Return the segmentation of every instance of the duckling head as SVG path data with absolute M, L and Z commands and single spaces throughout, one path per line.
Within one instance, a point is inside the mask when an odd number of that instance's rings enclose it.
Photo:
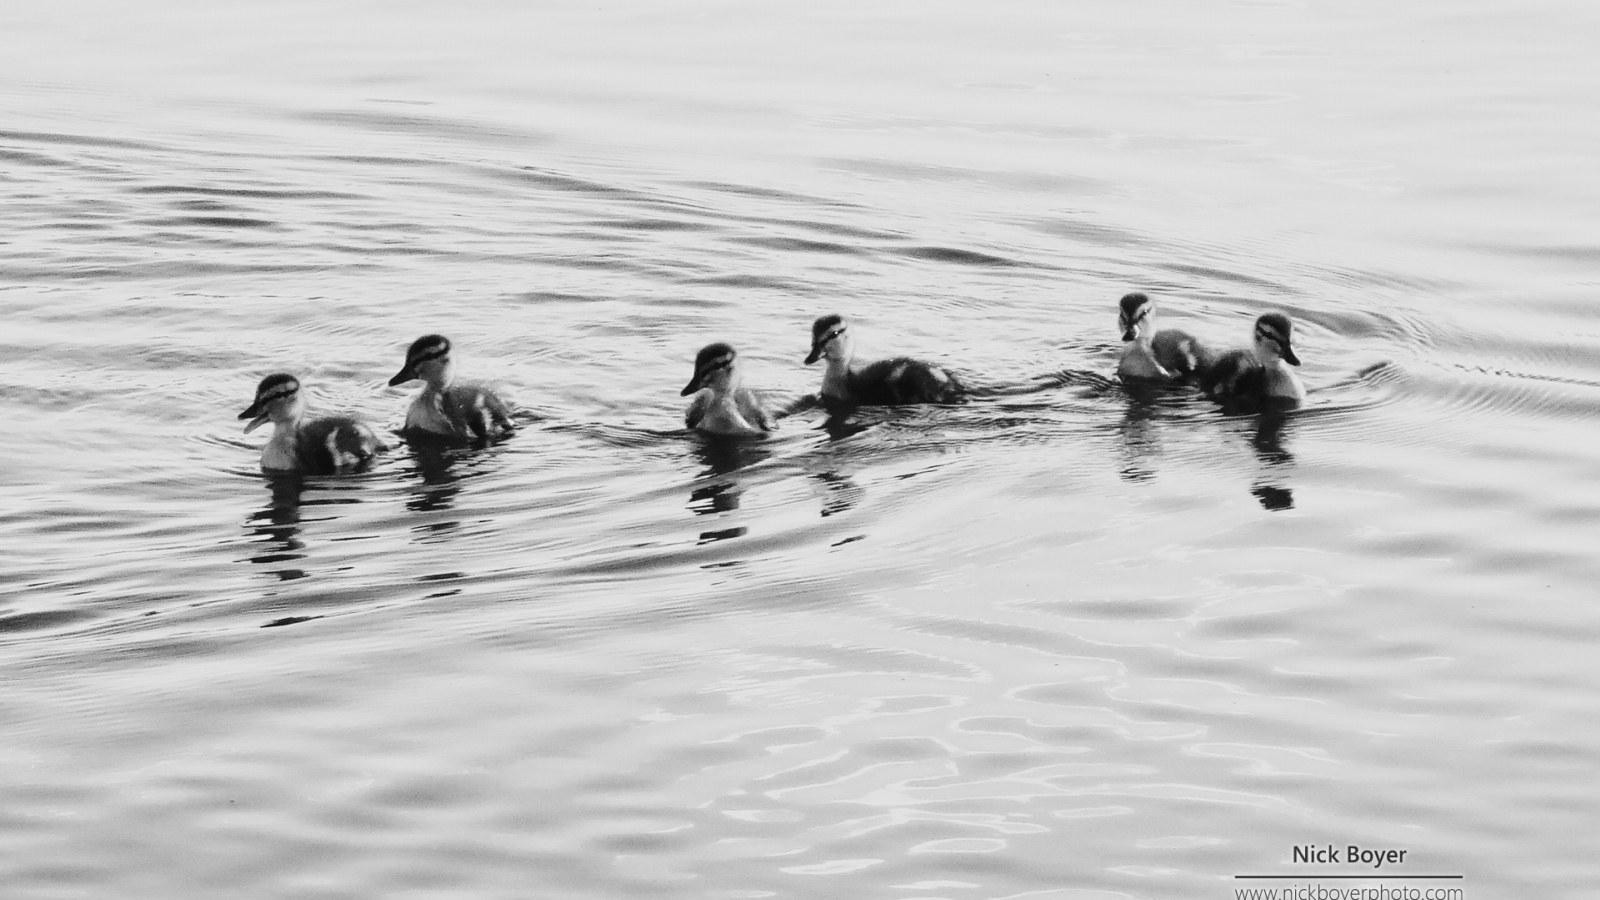
M 688 396 L 704 388 L 712 388 L 718 390 L 726 390 L 736 386 L 737 372 L 734 365 L 737 354 L 733 347 L 726 343 L 719 342 L 705 346 L 698 354 L 696 358 L 693 377 L 681 392 L 681 396 Z
M 420 379 L 435 387 L 442 387 L 449 384 L 455 374 L 449 338 L 436 334 L 429 334 L 421 337 L 412 343 L 407 352 L 405 364 L 388 382 L 391 387 L 416 379 Z
M 1122 340 L 1127 341 L 1135 340 L 1148 323 L 1148 319 L 1154 310 L 1154 305 L 1144 293 L 1134 292 L 1122 297 L 1120 303 L 1119 322 L 1122 332 Z
M 303 413 L 304 408 L 298 380 L 292 375 L 281 373 L 267 376 L 259 383 L 253 403 L 237 417 L 241 420 L 250 419 L 243 432 L 249 433 L 268 421 L 281 425 L 297 421 Z
M 1293 366 L 1300 366 L 1300 361 L 1291 344 L 1291 322 L 1287 316 L 1277 312 L 1262 314 L 1255 323 L 1254 344 L 1258 357 L 1267 362 L 1279 357 Z
M 805 360 L 806 365 L 812 364 L 824 356 L 831 360 L 848 360 L 851 355 L 852 347 L 845 320 L 840 316 L 835 314 L 821 317 L 814 321 L 812 348 Z

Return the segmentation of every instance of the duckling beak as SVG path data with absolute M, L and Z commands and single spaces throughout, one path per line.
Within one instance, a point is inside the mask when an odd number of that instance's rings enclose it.
M 1136 336 L 1134 328 L 1130 326 L 1124 329 L 1122 336 L 1122 341 L 1129 341 L 1134 340 Z
M 1282 347 L 1282 358 L 1291 365 L 1296 366 L 1301 365 L 1300 360 L 1290 345 L 1286 342 Z
M 417 378 L 412 365 L 408 364 L 403 367 L 388 382 L 389 386 L 397 386 Z
M 270 419 L 270 415 L 263 409 L 263 405 L 258 400 L 237 416 L 239 420 L 252 419 L 243 429 L 243 433 L 249 433 Z
M 825 342 L 814 342 L 810 352 L 803 362 L 807 365 L 813 364 L 821 357 L 824 348 Z
M 680 396 L 688 396 L 697 392 L 703 387 L 703 382 L 706 372 L 697 371 L 693 377 L 680 393 Z

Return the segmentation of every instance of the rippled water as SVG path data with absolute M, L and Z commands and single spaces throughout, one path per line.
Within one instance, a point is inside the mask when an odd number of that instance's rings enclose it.
M 1402 874 L 1459 874 L 1465 896 L 1586 897 L 1596 880 L 1600 702 L 1594 658 L 1600 465 L 1591 436 L 1600 391 L 1598 119 L 1591 112 L 1595 8 L 1578 2 L 1119 4 L 465 4 L 95 5 L 22 2 L 0 11 L 0 415 L 0 722 L 0 885 L 24 897 L 1233 897 L 1237 875 L 1362 871 L 1290 864 L 1296 844 L 1407 848 Z M 393 449 L 365 475 L 270 481 L 235 417 L 265 373 L 296 372 L 319 410 L 348 409 L 397 428 L 409 393 L 386 385 L 412 338 L 433 330 L 452 336 L 465 373 L 499 383 L 520 407 L 520 433 L 479 453 Z M 815 390 L 821 373 L 801 365 L 814 316 L 852 315 L 863 351 L 937 358 L 988 392 L 965 407 L 795 415 L 770 442 L 727 448 L 677 430 L 694 351 L 717 338 L 740 346 L 750 381 L 783 403 Z M 1157 298 L 1165 322 L 1238 345 L 1261 310 L 1291 313 L 1311 401 L 1287 420 L 1228 417 L 1186 391 L 1134 397 L 1114 382 L 1117 297 L 1136 288 Z

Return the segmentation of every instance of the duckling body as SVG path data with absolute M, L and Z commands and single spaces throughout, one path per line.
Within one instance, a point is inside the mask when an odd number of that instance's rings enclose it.
M 1155 306 L 1145 294 L 1136 292 L 1125 295 L 1120 302 L 1119 323 L 1122 329 L 1122 339 L 1128 343 L 1119 361 L 1118 375 L 1126 380 L 1184 380 L 1202 375 L 1214 362 L 1214 356 L 1198 339 L 1179 329 L 1155 330 L 1153 319 Z
M 307 474 L 329 474 L 353 471 L 365 465 L 384 447 L 370 427 L 352 416 L 335 416 L 307 419 L 299 382 L 293 376 L 281 373 L 265 377 L 258 386 L 254 401 L 238 418 L 251 420 L 244 428 L 245 434 L 270 421 L 275 431 L 263 449 L 261 464 L 263 470 L 275 472 L 301 472 Z
M 772 419 L 755 393 L 742 385 L 742 372 L 736 363 L 737 353 L 729 344 L 719 342 L 708 345 L 697 354 L 694 376 L 681 392 L 681 396 L 695 395 L 685 414 L 685 424 L 689 429 L 712 435 L 742 437 L 761 436 L 776 429 Z
M 492 389 L 474 382 L 457 381 L 450 340 L 437 334 L 420 337 L 408 349 L 405 364 L 389 383 L 393 387 L 412 380 L 422 380 L 425 386 L 408 408 L 405 430 L 469 441 L 484 440 L 513 429 L 509 408 Z
M 1252 348 L 1229 351 L 1218 359 L 1202 378 L 1201 387 L 1209 395 L 1226 405 L 1248 407 L 1267 405 L 1293 407 L 1305 402 L 1306 390 L 1292 367 L 1301 364 L 1291 342 L 1292 325 L 1288 317 L 1280 313 L 1267 313 L 1256 319 Z
M 938 366 L 907 357 L 899 357 L 878 361 L 859 367 L 852 366 L 853 346 L 846 321 L 839 315 L 827 315 L 814 321 L 812 349 L 805 361 L 808 365 L 826 357 L 826 364 L 820 394 L 825 402 L 865 405 L 892 405 L 960 402 L 965 397 L 965 389 L 957 379 Z

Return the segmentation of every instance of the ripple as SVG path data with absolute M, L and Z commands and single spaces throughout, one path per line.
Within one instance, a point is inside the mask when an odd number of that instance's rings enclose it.
M 43 610 L 39 611 L 12 613 L 0 613 L 0 634 L 9 633 L 41 631 L 68 628 L 96 617 L 84 610 Z
M 349 200 L 364 199 L 364 195 L 334 191 L 319 191 L 284 188 L 220 187 L 188 184 L 147 184 L 130 186 L 124 190 L 136 195 L 215 197 L 229 197 L 245 199 L 290 200 Z
M 896 249 L 894 253 L 913 259 L 981 267 L 1018 267 L 1026 265 L 1004 257 L 982 252 L 957 248 L 933 246 L 915 246 Z

